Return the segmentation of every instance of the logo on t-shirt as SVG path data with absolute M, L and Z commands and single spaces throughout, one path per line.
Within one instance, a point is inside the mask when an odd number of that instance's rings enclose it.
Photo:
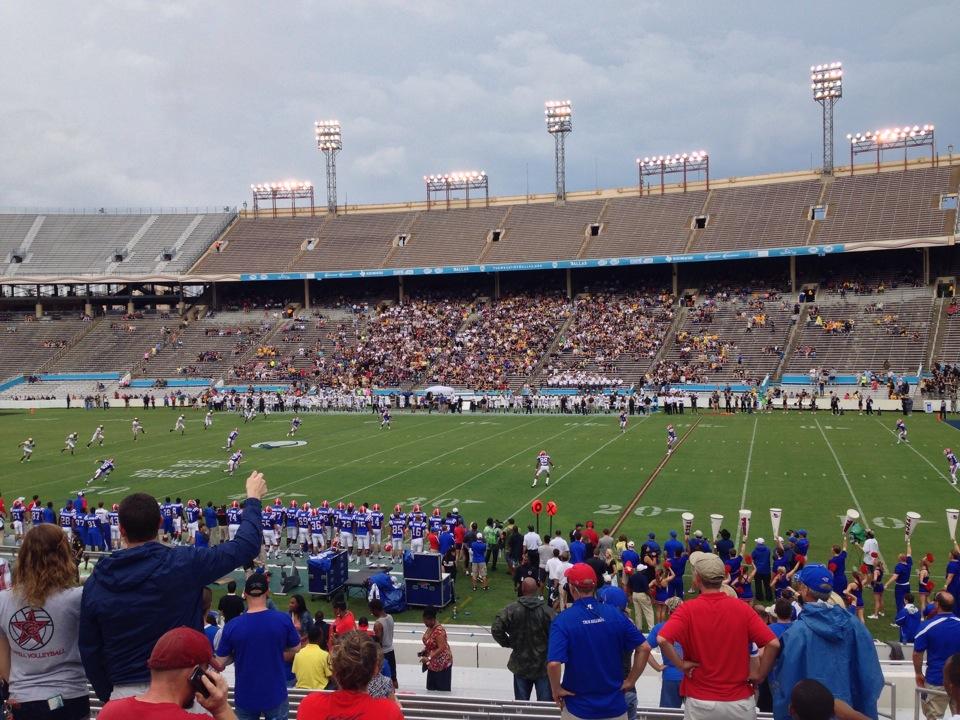
M 44 647 L 52 638 L 54 631 L 54 623 L 50 615 L 42 608 L 38 609 L 27 606 L 22 608 L 15 613 L 9 622 L 7 635 L 22 649 L 26 651 L 35 651 Z

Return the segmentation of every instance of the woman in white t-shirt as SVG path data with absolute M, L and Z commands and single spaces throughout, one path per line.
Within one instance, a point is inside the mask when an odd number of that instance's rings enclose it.
M 83 720 L 90 717 L 88 688 L 78 649 L 78 635 L 81 595 L 77 568 L 66 536 L 55 524 L 42 524 L 32 528 L 24 537 L 13 572 L 11 589 L 0 592 L 0 678 L 8 682 L 14 720 L 53 718 L 60 720 Z

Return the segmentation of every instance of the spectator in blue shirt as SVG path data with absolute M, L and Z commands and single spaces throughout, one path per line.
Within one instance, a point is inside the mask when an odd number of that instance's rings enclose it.
M 771 574 L 771 553 L 769 547 L 765 545 L 765 541 L 763 537 L 755 539 L 755 547 L 751 553 L 751 555 L 756 572 L 754 577 L 755 583 L 755 597 L 765 602 L 769 602 L 773 600 L 772 590 L 770 586 Z
M 908 539 L 905 553 L 900 554 L 896 565 L 892 574 L 885 584 L 885 588 L 894 583 L 896 609 L 899 612 L 903 608 L 905 601 L 905 596 L 909 594 L 910 582 L 912 571 L 912 554 L 911 545 Z
M 730 538 L 730 532 L 726 529 L 721 529 L 718 539 L 715 544 L 716 553 L 722 558 L 726 558 L 730 556 L 730 552 L 735 547 L 734 543 Z
M 894 625 L 900 628 L 900 643 L 912 643 L 921 624 L 922 620 L 922 616 L 919 608 L 914 605 L 914 598 L 913 594 L 908 592 L 903 596 L 904 604 L 899 610 L 895 618 Z
M 239 720 L 259 720 L 261 713 L 266 720 L 283 720 L 288 717 L 287 667 L 300 647 L 301 639 L 289 615 L 268 608 L 269 586 L 267 578 L 261 573 L 254 573 L 247 579 L 244 593 L 247 603 L 247 611 L 224 626 L 216 653 L 222 665 L 236 663 L 234 710 Z
M 635 549 L 635 544 L 633 541 L 629 541 L 625 550 L 622 551 L 621 556 L 621 562 L 625 565 L 629 562 L 635 568 L 639 568 L 641 560 L 640 556 Z M 571 551 L 571 562 L 573 562 L 574 557 Z
M 627 707 L 623 692 L 634 687 L 642 669 L 643 659 L 638 649 L 646 640 L 624 613 L 613 606 L 598 602 L 594 595 L 597 585 L 596 572 L 586 564 L 578 563 L 564 572 L 574 603 L 551 623 L 547 660 L 552 694 L 558 706 L 573 718 L 615 718 L 625 715 Z M 621 661 L 624 654 L 632 651 L 634 655 L 629 674 L 625 678 Z
M 472 590 L 477 591 L 477 581 L 480 580 L 484 591 L 488 590 L 488 582 L 486 562 L 486 557 L 487 545 L 483 538 L 483 534 L 477 533 L 474 540 L 470 545 Z
M 450 530 L 449 525 L 444 525 L 443 529 L 438 538 L 439 548 L 439 552 L 441 556 L 445 555 L 454 545 L 455 541 L 453 533 Z
M 664 542 L 663 547 L 664 555 L 669 558 L 675 557 L 678 551 L 682 552 L 684 548 L 684 544 L 677 539 L 677 530 L 669 530 L 669 539 Z
M 575 535 L 569 546 L 570 562 L 576 564 L 584 561 L 586 557 L 586 547 L 579 535 Z
M 954 615 L 954 597 L 945 590 L 936 594 L 935 598 L 937 614 L 922 624 L 916 634 L 912 658 L 918 687 L 939 690 L 944 690 L 944 665 L 950 656 L 960 651 L 960 618 Z M 924 714 L 927 718 L 941 718 L 947 709 L 948 698 L 940 695 L 928 694 L 921 696 L 921 703 Z M 924 654 L 927 662 L 926 673 L 923 672 Z
M 220 539 L 219 534 L 216 509 L 211 501 L 209 501 L 203 511 L 204 525 L 208 528 L 211 541 L 217 544 Z
M 683 673 L 664 655 L 660 664 L 653 658 L 649 658 L 648 662 L 656 671 L 661 673 L 662 682 L 659 703 L 659 707 L 670 708 L 682 708 L 682 699 L 680 693 L 680 684 L 683 678 Z M 657 636 L 666 621 L 653 625 L 643 649 L 648 656 L 652 647 L 657 647 Z M 671 613 L 681 604 L 682 600 L 676 596 L 668 599 L 666 604 L 668 609 Z M 683 658 L 683 650 L 680 644 L 675 642 L 674 648 L 679 656 Z

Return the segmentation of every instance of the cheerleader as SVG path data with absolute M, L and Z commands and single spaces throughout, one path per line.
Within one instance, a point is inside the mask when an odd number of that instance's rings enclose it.
M 884 581 L 885 567 L 877 552 L 872 552 L 874 563 L 870 578 L 871 580 L 874 602 L 874 611 L 872 615 L 868 616 L 868 619 L 877 619 L 885 616 L 884 607 L 884 592 L 885 588 Z
M 864 576 L 858 571 L 851 572 L 851 580 L 847 585 L 844 592 L 844 598 L 847 602 L 849 611 L 854 615 L 862 622 L 864 622 L 864 611 L 863 592 Z

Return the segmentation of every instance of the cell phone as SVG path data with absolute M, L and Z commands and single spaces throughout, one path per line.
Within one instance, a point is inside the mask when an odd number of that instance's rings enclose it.
M 205 669 L 198 665 L 194 669 L 189 678 L 190 684 L 194 691 L 205 697 L 209 697 L 209 692 L 203 681 L 203 678 L 206 674 Z

